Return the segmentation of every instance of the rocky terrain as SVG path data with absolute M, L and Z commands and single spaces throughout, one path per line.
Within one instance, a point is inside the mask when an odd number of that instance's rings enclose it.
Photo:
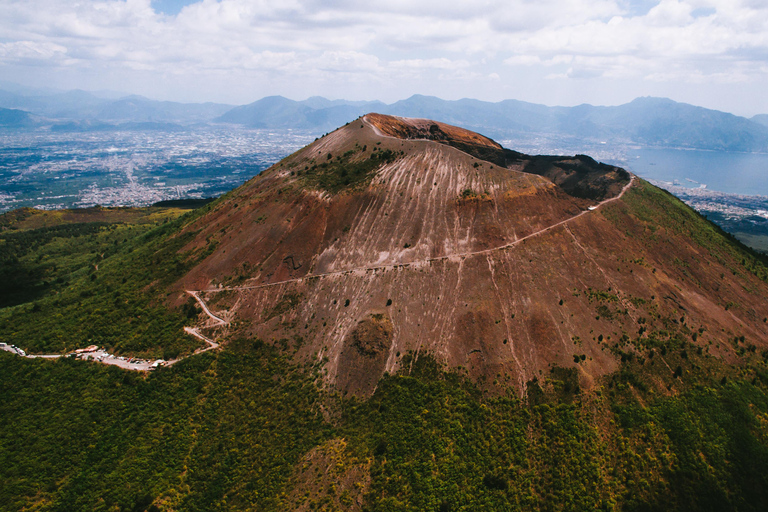
M 598 163 L 588 157 L 533 157 L 507 150 L 484 136 L 436 122 L 370 114 L 346 125 L 288 157 L 227 196 L 185 229 L 198 232 L 184 250 L 211 250 L 210 254 L 174 285 L 176 304 L 183 302 L 185 290 L 197 290 L 212 309 L 228 316 L 232 325 L 210 329 L 210 335 L 256 337 L 291 349 L 298 360 L 324 361 L 327 382 L 344 392 L 369 395 L 382 375 L 400 371 L 404 355 L 429 353 L 451 368 L 459 368 L 489 389 L 525 391 L 527 384 L 554 367 L 577 367 L 580 384 L 588 389 L 596 378 L 616 370 L 623 353 L 682 336 L 706 352 L 728 359 L 734 350 L 729 340 L 743 336 L 761 348 L 768 344 L 766 284 L 758 274 L 736 270 L 741 264 L 711 227 L 701 232 L 702 219 L 669 195 L 617 168 Z
M 622 170 L 582 155 L 535 157 L 508 150 L 484 136 L 439 122 L 368 114 L 310 144 L 214 202 L 173 202 L 140 209 L 96 208 L 68 211 L 15 210 L 0 216 L 0 442 L 0 510 L 253 511 L 670 510 L 764 510 L 768 493 L 768 262 L 670 194 Z M 80 357 L 39 357 L 74 353 Z

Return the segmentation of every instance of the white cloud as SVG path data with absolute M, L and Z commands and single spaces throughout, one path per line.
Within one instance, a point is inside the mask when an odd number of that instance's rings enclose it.
M 17 41 L 8 43 L 0 43 L 0 62 L 17 61 L 29 60 L 38 61 L 48 60 L 63 56 L 67 50 L 65 47 L 51 42 Z
M 530 63 L 535 64 L 538 57 L 544 65 L 552 64 L 549 55 L 567 55 L 579 64 L 568 69 L 564 76 L 577 77 L 595 76 L 614 77 L 642 77 L 655 80 L 693 81 L 709 75 L 717 81 L 737 70 L 753 55 L 762 60 L 768 52 L 768 11 L 704 1 L 686 2 L 675 0 L 663 0 L 645 15 L 632 17 L 615 16 L 608 20 L 591 20 L 562 27 L 546 27 L 531 34 L 511 39 L 510 44 L 517 54 L 504 61 L 511 65 Z M 690 14 L 700 7 L 716 7 L 713 13 L 696 17 Z
M 691 13 L 693 10 L 693 6 L 686 2 L 675 0 L 662 0 L 659 4 L 652 8 L 645 17 L 646 24 L 653 26 L 671 26 L 675 27 L 688 24 L 693 20 Z
M 210 75 L 210 83 L 223 84 L 229 74 L 258 83 L 264 89 L 281 85 L 308 92 L 315 85 L 332 89 L 334 75 L 375 88 L 383 85 L 411 89 L 440 80 L 485 84 L 491 76 L 504 83 L 523 69 L 532 76 L 584 81 L 596 78 L 682 84 L 733 81 L 768 82 L 768 4 L 762 0 L 659 0 L 646 12 L 629 11 L 626 0 L 481 0 L 474 2 L 442 0 L 393 0 L 376 4 L 349 0 L 202 0 L 186 7 L 173 17 L 154 12 L 150 0 L 5 0 L 0 3 L 0 67 L 11 65 L 23 71 L 25 65 L 89 70 L 89 76 L 118 76 L 127 68 L 161 76 L 189 77 L 184 86 L 192 88 Z
M 367 72 L 371 72 L 380 70 L 379 59 L 375 56 L 353 51 L 346 51 L 342 52 L 336 51 L 326 51 L 316 60 L 316 66 L 323 71 L 332 71 L 344 73 Z
M 395 61 L 390 62 L 390 66 L 394 68 L 399 68 L 422 69 L 428 68 L 435 69 L 457 69 L 469 67 L 471 64 L 466 60 L 453 61 L 446 58 L 436 58 L 432 59 L 411 59 Z
M 548 28 L 553 28 L 584 23 L 591 20 L 603 20 L 619 14 L 623 11 L 614 0 L 539 0 L 534 2 L 522 0 L 518 0 L 499 5 L 493 14 L 488 17 L 491 26 L 499 32 L 522 33 L 529 33 Z
M 529 66 L 542 64 L 542 59 L 537 55 L 532 55 L 523 54 L 519 55 L 514 55 L 503 60 L 504 64 L 515 66 Z

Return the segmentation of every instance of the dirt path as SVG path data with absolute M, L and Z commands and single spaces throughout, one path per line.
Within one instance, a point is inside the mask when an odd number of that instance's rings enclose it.
M 404 263 L 391 264 L 367 267 L 360 267 L 318 274 L 314 274 L 282 281 L 257 285 L 232 287 L 222 287 L 203 290 L 186 290 L 196 301 L 208 317 L 214 321 L 214 326 L 229 325 L 228 321 L 212 313 L 203 299 L 198 294 L 202 292 L 218 292 L 232 290 L 258 289 L 311 279 L 374 270 L 386 269 L 431 263 L 437 261 L 461 258 L 478 255 L 486 255 L 496 251 L 504 250 L 515 246 L 527 240 L 553 230 L 597 209 L 606 204 L 620 199 L 634 182 L 636 176 L 632 175 L 629 181 L 617 196 L 604 200 L 592 207 L 564 220 L 506 244 L 493 248 L 454 254 Z M 103 350 L 98 350 L 93 352 L 79 355 L 80 359 L 94 361 L 136 371 L 148 371 L 161 366 L 170 366 L 184 359 L 180 358 L 167 361 L 161 360 L 151 361 L 120 357 L 112 355 Z M 198 328 L 184 327 L 184 332 L 205 342 L 208 346 L 197 350 L 187 357 L 218 348 L 220 345 L 200 332 Z M 0 349 L 27 358 L 56 359 L 70 354 L 28 355 L 22 349 L 0 342 Z M 377 128 L 364 120 L 379 136 L 390 137 L 380 133 Z
M 194 354 L 202 353 L 209 350 L 214 349 L 219 347 L 219 344 L 213 340 L 200 333 L 198 328 L 184 327 L 184 331 L 189 334 L 203 341 L 209 345 L 205 348 L 197 349 Z
M 5 343 L 0 343 L 0 349 L 20 356 L 28 358 L 32 358 L 55 359 L 61 357 L 61 354 L 38 355 L 33 355 L 27 354 L 24 350 L 17 347 L 13 345 L 9 345 Z
M 0 343 L 0 349 L 14 354 L 23 357 L 31 359 L 56 359 L 68 356 L 73 356 L 79 359 L 98 362 L 104 364 L 116 366 L 129 370 L 140 371 L 146 371 L 154 369 L 159 365 L 157 361 L 165 362 L 161 360 L 147 360 L 121 357 L 110 354 L 104 350 L 100 349 L 74 356 L 74 353 L 62 354 L 52 354 L 40 355 L 28 354 L 23 350 L 12 345 L 8 345 L 4 343 Z
M 204 301 L 200 298 L 197 291 L 186 290 L 186 293 L 190 294 L 196 300 L 203 310 L 210 318 L 216 322 L 216 325 L 225 325 L 229 323 L 222 318 L 218 317 L 211 312 Z M 211 341 L 204 337 L 200 339 L 212 343 Z
M 200 332 L 198 328 L 185 326 L 183 331 L 206 343 L 206 347 L 198 348 L 189 356 L 168 360 L 147 360 L 122 357 L 111 354 L 102 349 L 76 355 L 72 354 L 55 354 L 39 355 L 27 354 L 24 350 L 12 345 L 0 343 L 0 349 L 22 357 L 33 359 L 37 358 L 48 359 L 56 359 L 67 356 L 73 356 L 79 359 L 115 366 L 128 370 L 137 371 L 151 371 L 160 366 L 171 366 L 186 358 L 218 348 L 220 345 Z M 200 305 L 205 313 L 214 321 L 216 326 L 229 324 L 228 322 L 212 313 L 195 291 L 187 291 Z
M 198 291 L 186 290 L 186 292 L 195 297 L 198 302 L 209 316 L 223 325 L 227 323 L 210 312 L 197 293 L 204 292 L 215 292 L 239 290 L 258 289 L 311 279 L 349 274 L 355 272 L 390 269 L 397 267 L 405 267 L 431 263 L 438 261 L 461 258 L 479 255 L 484 255 L 494 252 L 511 248 L 525 241 L 543 234 L 592 212 L 609 203 L 620 199 L 634 183 L 635 176 L 631 175 L 630 180 L 617 196 L 604 200 L 589 208 L 575 215 L 530 234 L 503 245 L 488 249 L 459 253 L 403 263 L 395 263 L 383 265 L 364 267 L 357 267 L 348 269 L 309 275 L 291 279 L 262 284 L 212 288 Z

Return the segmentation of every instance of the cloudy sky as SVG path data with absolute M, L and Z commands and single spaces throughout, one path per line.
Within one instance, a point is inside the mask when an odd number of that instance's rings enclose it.
M 244 104 L 274 93 L 298 100 L 315 95 L 359 100 L 380 99 L 389 103 L 417 93 L 452 99 L 466 97 L 494 101 L 511 98 L 552 105 L 621 104 L 639 96 L 660 96 L 748 116 L 768 112 L 768 1 L 762 0 L 411 0 L 100 0 L 0 0 L 0 80 L 32 86 L 66 89 L 112 90 L 180 101 L 213 101 Z

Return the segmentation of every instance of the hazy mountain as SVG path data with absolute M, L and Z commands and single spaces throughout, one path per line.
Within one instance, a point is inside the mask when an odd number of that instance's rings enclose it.
M 647 145 L 740 151 L 763 151 L 768 149 L 768 128 L 742 117 L 731 114 L 677 102 L 662 98 L 638 98 L 632 102 L 616 107 L 597 107 L 585 108 L 584 115 L 574 116 L 575 126 L 565 125 L 567 132 L 577 134 L 584 123 L 595 127 L 596 136 L 600 137 L 625 136 L 630 139 Z
M 384 106 L 385 104 L 379 101 L 359 101 L 337 100 L 329 100 L 323 97 L 315 96 L 299 102 L 314 109 L 321 109 L 342 106 L 348 106 L 370 108 L 374 108 L 377 106 Z
M 314 111 L 313 107 L 279 96 L 270 96 L 244 106 L 235 107 L 215 120 L 217 121 L 244 125 L 259 128 L 271 128 L 302 127 L 307 124 L 306 113 Z
M 449 101 L 429 96 L 417 95 L 388 105 L 379 101 L 330 100 L 315 96 L 299 102 L 279 96 L 266 97 L 250 104 L 236 107 L 214 103 L 183 103 L 153 100 L 139 96 L 125 96 L 115 100 L 113 92 L 95 93 L 77 90 L 64 92 L 40 89 L 29 89 L 5 82 L 0 84 L 0 108 L 18 109 L 59 121 L 58 126 L 71 126 L 75 129 L 88 129 L 94 124 L 155 123 L 185 124 L 214 122 L 231 123 L 254 128 L 298 129 L 323 133 L 369 112 L 435 119 L 469 128 L 499 138 L 543 134 L 591 140 L 629 142 L 649 146 L 674 147 L 738 151 L 768 151 L 768 115 L 756 116 L 751 119 L 661 98 L 644 97 L 616 107 L 584 105 L 572 107 L 553 107 L 514 100 L 506 100 L 495 103 L 469 99 Z M 79 128 L 77 123 L 88 122 Z
M 511 100 L 494 103 L 471 100 L 447 101 L 426 97 L 413 97 L 389 106 L 386 112 L 402 115 L 410 111 L 419 116 L 444 119 L 448 122 L 459 123 L 498 136 L 520 133 L 542 133 L 605 140 L 627 140 L 645 145 L 743 151 L 763 151 L 768 149 L 768 128 L 743 117 L 660 98 L 639 98 L 627 104 L 614 107 L 599 107 L 588 105 L 572 107 L 550 107 Z
M 300 102 L 288 99 L 281 96 L 270 96 L 247 105 L 234 108 L 215 120 L 221 122 L 239 124 L 254 128 L 290 128 L 323 131 L 332 129 L 373 110 L 382 110 L 387 106 L 380 102 L 349 102 L 341 100 L 332 101 L 319 97 L 314 97 Z
M 183 123 L 208 121 L 230 110 L 233 106 L 224 104 L 210 103 L 194 104 L 152 100 L 139 96 L 130 96 L 103 104 L 95 115 L 95 119 L 115 121 L 150 122 L 166 122 Z
M 52 94 L 31 95 L 21 94 L 17 92 L 0 91 L 0 106 L 20 108 L 41 116 L 54 118 L 77 119 L 93 118 L 99 107 L 110 100 L 97 97 L 85 91 L 73 90 L 72 91 L 51 93 Z
M 32 104 L 28 98 L 15 92 L 0 90 L 0 108 L 15 109 L 29 108 Z
M 175 123 L 186 124 L 210 121 L 231 109 L 232 105 L 212 103 L 183 103 L 151 100 L 140 96 L 125 96 L 118 99 L 113 98 L 117 93 L 106 92 L 98 93 L 76 90 L 62 92 L 38 90 L 31 90 L 22 95 L 23 88 L 11 87 L 7 83 L 4 87 L 0 86 L 0 107 L 22 109 L 37 115 L 56 120 L 119 123 Z
M 263 128 L 296 128 L 321 131 L 346 122 L 371 111 L 399 116 L 429 118 L 468 127 L 495 137 L 504 137 L 522 134 L 552 134 L 585 139 L 623 141 L 653 146 L 694 148 L 739 151 L 768 151 L 768 127 L 752 120 L 726 113 L 685 104 L 662 98 L 639 98 L 625 105 L 610 107 L 583 105 L 572 107 L 551 107 L 514 100 L 507 100 L 495 103 L 469 99 L 450 101 L 428 96 L 416 95 L 389 105 L 378 102 L 356 102 L 332 101 L 317 97 L 300 102 L 277 96 L 266 98 L 245 106 L 237 107 L 216 120 Z
M 0 128 L 23 128 L 32 126 L 35 122 L 33 116 L 23 110 L 0 108 Z
M 758 114 L 749 119 L 752 121 L 761 124 L 765 126 L 768 126 L 768 114 Z

